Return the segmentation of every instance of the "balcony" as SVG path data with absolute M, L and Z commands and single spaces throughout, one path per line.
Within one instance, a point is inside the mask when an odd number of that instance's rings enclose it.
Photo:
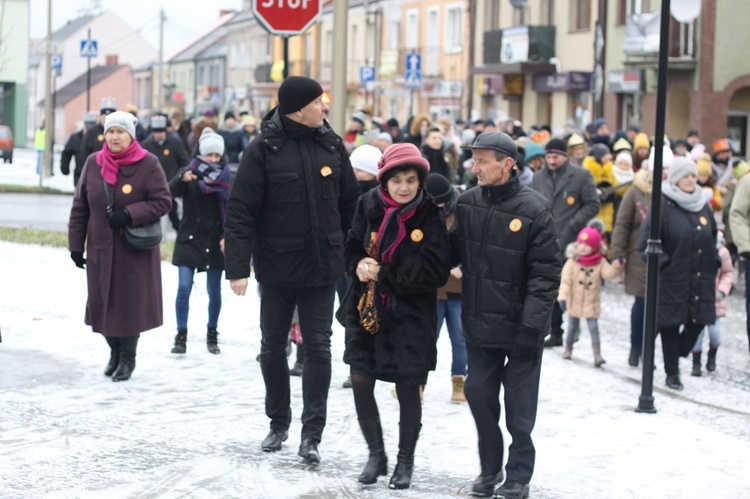
M 627 57 L 626 65 L 637 68 L 656 67 L 658 63 L 658 56 L 660 41 L 660 12 L 632 15 L 628 20 L 623 48 Z M 697 66 L 696 36 L 695 21 L 688 23 L 680 23 L 671 17 L 670 23 L 669 58 L 669 70 L 694 70 Z
M 555 26 L 529 26 L 523 25 L 501 30 L 485 31 L 484 36 L 484 44 L 483 65 L 508 65 L 539 64 L 548 63 L 551 58 L 555 57 Z

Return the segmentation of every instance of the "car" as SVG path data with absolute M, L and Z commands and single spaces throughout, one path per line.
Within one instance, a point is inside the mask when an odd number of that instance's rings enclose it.
M 12 131 L 8 126 L 4 126 L 0 125 L 0 157 L 2 157 L 3 161 L 7 163 L 12 163 L 13 156 L 14 142 Z

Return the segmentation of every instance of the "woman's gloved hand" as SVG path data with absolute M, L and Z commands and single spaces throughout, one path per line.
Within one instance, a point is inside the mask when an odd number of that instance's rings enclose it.
M 85 266 L 86 260 L 83 255 L 83 252 L 77 252 L 71 251 L 70 254 L 71 258 L 74 262 L 77 267 L 85 270 Z
M 109 226 L 114 229 L 121 229 L 131 221 L 131 217 L 129 213 L 124 209 L 112 211 L 109 215 Z

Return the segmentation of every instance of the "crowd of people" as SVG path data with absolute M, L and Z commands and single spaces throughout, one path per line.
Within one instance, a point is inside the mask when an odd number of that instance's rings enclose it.
M 300 458 L 318 464 L 331 376 L 332 323 L 334 316 L 345 328 L 345 363 L 349 365 L 354 407 L 369 453 L 359 481 L 369 486 L 388 473 L 388 461 L 374 388 L 377 380 L 392 383 L 399 408 L 398 454 L 388 487 L 401 490 L 411 485 L 416 447 L 421 431 L 423 390 L 437 362 L 437 338 L 445 322 L 451 344 L 451 403 L 468 403 L 476 424 L 481 470 L 472 487 L 473 496 L 527 498 L 536 459 L 533 441 L 543 350 L 564 345 L 563 358 L 571 359 L 585 318 L 596 368 L 605 364 L 598 321 L 604 280 L 624 281 L 624 291 L 632 297 L 629 365 L 638 368 L 643 349 L 647 241 L 652 223 L 650 211 L 653 182 L 660 182 L 663 191 L 658 322 L 668 388 L 682 390 L 678 358 L 693 355 L 692 376 L 702 376 L 702 331 L 709 329 L 708 372 L 716 369 L 720 339 L 719 318 L 726 313 L 726 298 L 750 262 L 750 166 L 734 156 L 728 139 L 715 139 L 710 156 L 695 130 L 684 139 L 651 139 L 635 125 L 613 134 L 603 118 L 579 131 L 569 122 L 564 133 L 555 133 L 547 126 L 525 128 L 517 119 L 466 122 L 417 114 L 402 126 L 395 118 L 380 120 L 369 107 L 354 112 L 342 137 L 330 129 L 321 84 L 307 77 L 288 77 L 279 88 L 278 104 L 259 121 L 249 114 L 224 112 L 221 126 L 213 110 L 189 122 L 180 110 L 152 116 L 146 128 L 109 99 L 68 142 L 62 172 L 68 174 L 73 157 L 76 188 L 69 230 L 71 259 L 86 270 L 89 290 L 85 322 L 111 346 L 105 374 L 123 382 L 133 375 L 139 333 L 163 325 L 159 244 L 132 243 L 136 229 L 161 224 L 161 233 L 173 227 L 177 233 L 172 263 L 179 268 L 175 309 L 177 328 L 172 354 L 186 354 L 190 295 L 196 273 L 206 274 L 209 301 L 206 347 L 217 355 L 222 274 L 236 295 L 246 295 L 252 273 L 259 282 L 261 343 L 259 359 L 270 431 L 260 446 L 267 452 L 281 451 L 292 424 L 290 375 L 301 375 L 303 401 Z M 512 438 L 505 466 L 500 402 L 503 387 L 505 425 Z M 654 147 L 664 148 L 663 178 L 653 179 Z M 294 369 L 289 369 L 290 336 L 299 347 Z

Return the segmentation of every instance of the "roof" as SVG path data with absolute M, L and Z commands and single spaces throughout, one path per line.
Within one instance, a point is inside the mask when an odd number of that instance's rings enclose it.
M 182 47 L 176 52 L 165 58 L 165 62 L 172 63 L 191 61 L 199 54 L 210 47 L 223 39 L 227 35 L 228 31 L 225 25 L 238 14 L 234 12 L 225 15 L 219 18 L 215 23 L 210 26 L 202 33 Z
M 66 105 L 70 101 L 81 94 L 86 92 L 87 84 L 87 74 L 86 72 L 63 87 L 57 90 L 55 103 L 58 108 Z M 128 67 L 127 65 L 100 65 L 95 67 L 91 68 L 91 87 L 106 79 L 123 68 Z M 44 99 L 42 99 L 39 105 L 44 105 Z
M 60 43 L 66 40 L 86 26 L 98 16 L 92 15 L 86 15 L 76 19 L 70 20 L 63 26 L 57 30 L 53 32 L 52 37 L 53 43 Z M 46 37 L 38 40 L 37 44 L 32 45 L 29 56 L 29 67 L 39 66 L 44 56 L 44 45 L 46 42 Z
M 255 17 L 252 10 L 248 9 L 240 12 L 232 19 L 227 23 L 228 26 L 255 19 Z
M 228 51 L 228 46 L 226 41 L 223 38 L 220 42 L 215 44 L 204 51 L 196 55 L 196 60 L 204 60 L 218 58 L 226 58 Z

